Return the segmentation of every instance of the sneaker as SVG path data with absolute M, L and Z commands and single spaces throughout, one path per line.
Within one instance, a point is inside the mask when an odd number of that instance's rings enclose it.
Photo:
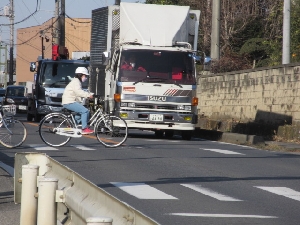
M 86 128 L 82 130 L 82 134 L 90 134 L 95 132 L 89 128 Z

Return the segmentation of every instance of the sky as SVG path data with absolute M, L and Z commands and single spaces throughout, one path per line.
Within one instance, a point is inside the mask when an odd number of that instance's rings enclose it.
M 14 23 L 15 23 L 14 28 L 15 31 L 14 34 L 16 40 L 16 30 L 19 28 L 23 28 L 40 25 L 51 18 L 55 16 L 55 0 L 14 0 L 14 16 L 15 14 Z M 66 13 L 69 17 L 74 18 L 91 18 L 91 10 L 99 8 L 110 5 L 114 5 L 115 0 L 65 0 L 65 7 Z M 9 45 L 10 41 L 10 26 L 4 25 L 11 23 L 8 17 L 4 15 L 4 7 L 10 5 L 10 0 L 0 0 L 0 41 L 4 42 L 5 44 Z M 139 2 L 144 3 L 146 0 L 120 0 L 123 2 Z M 37 12 L 31 16 L 30 15 L 36 11 L 37 8 Z M 24 19 L 30 16 L 28 19 L 24 20 Z M 22 22 L 19 21 L 25 20 Z

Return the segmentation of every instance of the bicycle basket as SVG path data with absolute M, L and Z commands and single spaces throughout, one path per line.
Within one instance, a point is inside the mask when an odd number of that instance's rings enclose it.
M 15 115 L 16 113 L 16 105 L 5 105 L 3 106 L 2 107 L 2 111 L 4 115 Z

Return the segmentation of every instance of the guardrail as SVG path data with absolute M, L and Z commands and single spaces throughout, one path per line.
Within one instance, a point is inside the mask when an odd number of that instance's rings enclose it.
M 119 200 L 72 170 L 56 161 L 45 154 L 39 153 L 16 153 L 15 157 L 14 192 L 14 201 L 21 204 L 20 225 L 31 225 L 35 224 L 40 225 L 72 224 L 81 225 L 155 225 L 159 224 L 127 204 Z

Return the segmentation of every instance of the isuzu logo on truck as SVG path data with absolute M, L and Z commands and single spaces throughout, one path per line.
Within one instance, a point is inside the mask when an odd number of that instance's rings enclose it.
M 148 96 L 148 101 L 156 101 L 165 102 L 166 101 L 166 97 L 158 96 Z

